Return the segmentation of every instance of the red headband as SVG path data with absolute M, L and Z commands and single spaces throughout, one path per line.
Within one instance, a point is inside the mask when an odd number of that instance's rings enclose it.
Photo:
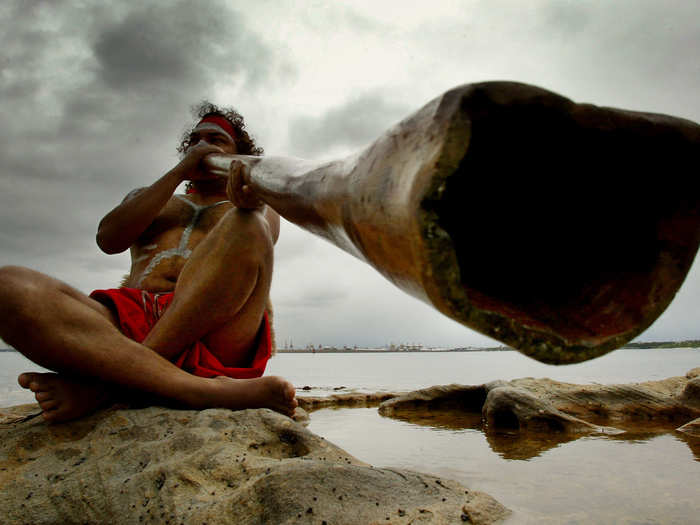
M 232 124 L 228 120 L 221 116 L 217 115 L 208 115 L 201 119 L 197 125 L 208 122 L 215 124 L 220 127 L 228 133 L 234 141 L 238 138 L 235 130 Z

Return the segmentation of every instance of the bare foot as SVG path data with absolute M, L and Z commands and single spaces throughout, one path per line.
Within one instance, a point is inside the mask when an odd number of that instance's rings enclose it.
M 34 392 L 36 400 L 43 410 L 43 416 L 46 421 L 54 423 L 67 421 L 81 417 L 94 411 L 102 405 L 107 399 L 106 390 L 94 384 L 79 382 L 54 373 L 23 373 L 18 376 L 18 382 L 21 386 Z
M 268 408 L 288 416 L 293 416 L 295 409 L 298 405 L 295 395 L 295 390 L 292 384 L 279 376 L 269 376 L 251 379 L 237 379 L 220 376 L 212 379 L 213 388 L 210 397 L 200 400 L 203 405 L 209 407 L 226 407 L 234 410 L 252 408 Z

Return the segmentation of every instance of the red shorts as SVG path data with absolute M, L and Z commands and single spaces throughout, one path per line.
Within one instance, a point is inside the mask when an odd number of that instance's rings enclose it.
M 188 348 L 174 361 L 175 365 L 190 373 L 202 377 L 226 376 L 236 378 L 253 378 L 262 376 L 271 355 L 271 335 L 267 311 L 265 314 L 254 345 L 249 351 L 227 355 L 223 352 L 217 352 L 219 358 L 211 352 L 203 342 L 197 341 Z M 173 293 L 152 293 L 142 290 L 130 288 L 94 290 L 89 296 L 110 308 L 117 316 L 122 333 L 134 341 L 141 343 L 173 300 Z

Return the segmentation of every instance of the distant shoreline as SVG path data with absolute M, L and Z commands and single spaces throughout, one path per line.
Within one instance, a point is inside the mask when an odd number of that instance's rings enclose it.
M 398 353 L 439 353 L 492 352 L 516 352 L 517 350 L 513 348 L 505 346 L 501 347 L 465 348 L 425 350 L 417 350 L 413 349 L 405 350 L 372 349 L 339 349 L 333 348 L 313 349 L 277 349 L 276 353 L 297 354 L 361 354 Z M 637 343 L 626 345 L 618 349 L 636 350 L 639 349 L 661 349 L 684 348 L 693 348 L 700 349 L 700 341 L 694 342 L 694 344 L 682 343 L 669 343 L 667 342 L 658 344 L 652 343 Z
M 442 353 L 463 352 L 477 352 L 518 351 L 513 348 L 506 346 L 500 346 L 496 347 L 471 347 L 431 349 L 426 349 L 408 348 L 404 349 L 370 348 L 342 348 L 326 347 L 314 349 L 309 348 L 297 349 L 289 349 L 277 348 L 277 353 L 299 354 L 314 353 L 332 353 L 355 354 L 361 353 L 365 354 L 370 353 Z M 684 341 L 669 341 L 629 343 L 620 349 L 659 349 L 682 348 L 696 348 L 700 349 L 700 340 L 688 340 Z M 14 348 L 0 348 L 0 352 L 17 352 Z
M 377 349 L 365 348 L 356 348 L 358 349 L 325 347 L 320 349 L 277 349 L 277 353 L 385 353 L 439 353 L 462 352 L 484 352 L 507 351 L 517 351 L 516 349 L 506 346 L 499 346 L 497 347 L 470 347 L 446 349 L 391 349 L 381 348 Z M 685 341 L 669 341 L 629 343 L 619 349 L 659 349 L 682 348 L 696 348 L 700 349 L 700 340 L 687 340 Z

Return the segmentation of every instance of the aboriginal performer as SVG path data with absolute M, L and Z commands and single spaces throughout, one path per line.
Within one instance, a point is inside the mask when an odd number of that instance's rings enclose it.
M 53 373 L 22 373 L 18 378 L 20 386 L 32 390 L 49 423 L 76 419 L 120 398 L 169 401 L 176 405 L 194 408 L 269 408 L 291 416 L 297 404 L 294 387 L 281 377 L 262 376 L 272 351 L 269 296 L 273 267 L 273 249 L 279 235 L 279 215 L 258 200 L 243 181 L 243 164 L 234 162 L 229 178 L 212 176 L 202 166 L 203 157 L 212 153 L 259 155 L 263 153 L 246 132 L 243 117 L 234 110 L 203 103 L 196 111 L 195 125 L 185 133 L 178 150 L 182 155 L 181 162 L 149 186 L 133 190 L 98 224 L 97 245 L 109 255 L 131 249 L 131 269 L 120 288 L 97 290 L 87 296 L 63 282 L 29 269 L 15 266 L 0 268 L 0 337 L 30 359 Z M 187 180 L 187 194 L 176 194 L 177 187 Z

